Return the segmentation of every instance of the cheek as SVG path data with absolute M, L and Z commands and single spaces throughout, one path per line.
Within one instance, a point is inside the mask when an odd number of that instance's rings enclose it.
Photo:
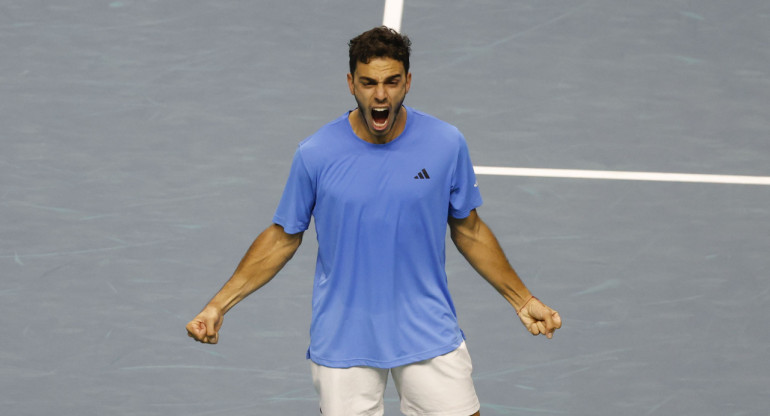
M 365 118 L 368 117 L 368 112 L 365 105 L 365 101 L 357 94 L 355 96 L 355 100 L 358 107 L 360 111 L 361 111 Z
M 372 100 L 373 100 L 371 92 L 366 90 L 363 91 L 359 90 L 356 96 L 359 103 L 362 103 L 366 105 L 371 105 Z
M 408 91 L 408 87 L 404 85 L 391 89 L 391 97 L 396 98 L 401 98 L 405 96 Z

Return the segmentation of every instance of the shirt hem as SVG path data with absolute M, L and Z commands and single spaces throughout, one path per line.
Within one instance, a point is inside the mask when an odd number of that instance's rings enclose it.
M 389 369 L 430 359 L 452 352 L 460 346 L 464 340 L 464 336 L 461 336 L 449 344 L 432 350 L 394 360 L 384 361 L 375 360 L 363 358 L 340 360 L 327 359 L 313 354 L 309 348 L 306 358 L 321 366 L 336 368 L 346 368 L 360 366 Z
M 483 201 L 480 198 L 473 202 L 472 207 L 465 210 L 451 210 L 449 214 L 452 218 L 459 219 L 463 219 L 468 217 L 473 210 L 478 208 L 483 205 Z
M 303 224 L 295 225 L 297 224 L 287 224 L 287 222 L 281 218 L 276 216 L 277 217 L 273 217 L 273 223 L 274 223 L 282 227 L 287 234 L 295 234 L 306 231 L 308 228 L 308 226 Z

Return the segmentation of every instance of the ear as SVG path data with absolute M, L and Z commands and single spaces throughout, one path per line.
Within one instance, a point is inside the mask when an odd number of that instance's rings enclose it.
M 347 81 L 351 95 L 355 95 L 354 83 L 354 79 L 352 74 L 348 73 L 347 76 Z
M 405 93 L 408 93 L 410 88 L 411 82 L 411 72 L 408 72 L 406 76 L 405 89 Z

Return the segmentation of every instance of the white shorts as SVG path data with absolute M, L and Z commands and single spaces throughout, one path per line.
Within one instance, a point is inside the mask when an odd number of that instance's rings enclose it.
M 464 341 L 456 350 L 435 358 L 390 369 L 367 367 L 332 368 L 319 365 L 311 362 L 313 381 L 320 398 L 320 407 L 322 416 L 380 416 L 384 414 L 384 393 L 390 371 L 401 401 L 400 408 L 402 413 L 408 416 L 470 416 L 480 409 L 480 403 L 476 395 L 471 375 L 472 371 L 472 363 Z

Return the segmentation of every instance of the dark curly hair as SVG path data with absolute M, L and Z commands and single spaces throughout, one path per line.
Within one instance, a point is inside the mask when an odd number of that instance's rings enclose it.
M 411 47 L 411 40 L 406 36 L 401 34 L 394 30 L 384 26 L 380 26 L 365 32 L 354 38 L 349 41 L 349 59 L 350 73 L 354 74 L 358 62 L 367 63 L 373 58 L 391 58 L 401 62 L 407 74 L 409 71 L 409 59 Z

